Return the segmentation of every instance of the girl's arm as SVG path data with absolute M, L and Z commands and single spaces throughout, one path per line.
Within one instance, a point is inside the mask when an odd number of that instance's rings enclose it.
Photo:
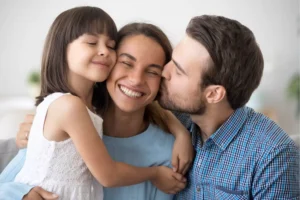
M 168 189 L 167 192 L 173 191 L 178 187 L 182 189 L 182 185 L 184 181 L 177 181 L 176 177 L 183 180 L 183 177 L 175 173 L 167 173 L 169 169 L 165 167 L 136 167 L 112 160 L 103 142 L 100 138 L 91 120 L 84 103 L 77 97 L 69 95 L 65 95 L 57 100 L 50 105 L 45 123 L 49 120 L 54 120 L 53 122 L 58 126 L 60 130 L 68 134 L 71 138 L 82 158 L 93 175 L 103 186 L 108 187 L 131 185 L 149 180 L 154 181 L 159 180 Z
M 172 155 L 172 163 L 173 169 L 174 171 L 179 173 L 185 175 L 191 166 L 194 158 L 194 149 L 192 144 L 191 135 L 189 132 L 183 125 L 175 116 L 171 111 L 165 110 L 165 113 L 167 117 L 163 118 L 168 127 L 170 131 L 174 136 L 176 139 L 174 143 Z

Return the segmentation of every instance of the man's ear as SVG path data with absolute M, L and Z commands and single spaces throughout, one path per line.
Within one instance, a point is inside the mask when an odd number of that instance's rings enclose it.
M 224 99 L 226 95 L 226 90 L 223 86 L 219 85 L 211 85 L 207 87 L 206 87 L 204 92 L 206 99 L 207 103 L 209 103 L 213 104 L 218 103 Z

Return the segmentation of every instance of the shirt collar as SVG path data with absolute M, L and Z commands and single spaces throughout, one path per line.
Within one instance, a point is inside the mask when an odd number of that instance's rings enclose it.
M 194 148 L 196 151 L 202 146 L 201 142 L 202 144 L 201 140 L 200 135 L 200 130 L 198 126 L 196 125 L 198 124 L 192 123 L 189 131 L 191 132 L 192 138 L 192 143 L 194 147 Z
M 245 107 L 241 107 L 234 111 L 234 112 L 222 126 L 211 136 L 211 138 L 214 142 L 216 144 L 224 151 L 239 132 L 240 130 L 243 126 L 246 121 L 249 109 L 250 108 Z
M 242 127 L 246 121 L 248 113 L 250 108 L 245 107 L 241 107 L 234 111 L 234 112 L 228 119 L 207 141 L 212 140 L 218 147 L 224 151 L 230 143 L 239 132 Z M 194 123 L 193 123 L 190 129 L 190 131 L 192 134 L 192 142 L 195 149 L 197 150 L 202 147 L 200 135 L 200 130 L 198 126 Z

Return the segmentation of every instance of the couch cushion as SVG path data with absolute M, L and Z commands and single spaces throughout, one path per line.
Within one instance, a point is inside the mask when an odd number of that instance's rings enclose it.
M 16 154 L 17 154 L 18 150 L 18 149 L 15 142 L 15 138 L 11 138 L 11 139 L 4 140 L 0 140 L 0 172 L 2 172 L 5 167 Z

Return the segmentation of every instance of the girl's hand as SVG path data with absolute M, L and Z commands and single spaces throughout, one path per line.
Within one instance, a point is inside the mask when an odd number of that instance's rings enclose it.
M 23 122 L 19 125 L 19 129 L 16 138 L 16 144 L 19 149 L 25 148 L 27 147 L 28 139 L 31 127 L 33 122 L 34 116 L 33 114 L 27 114 Z
M 186 187 L 186 178 L 182 175 L 173 171 L 173 170 L 167 167 L 163 166 L 159 166 L 158 168 L 157 166 L 157 172 L 155 178 L 151 181 L 153 185 L 154 185 L 160 190 L 168 194 L 175 194 L 182 190 Z
M 188 133 L 184 134 L 178 134 L 174 143 L 172 155 L 172 164 L 174 172 L 181 173 L 179 174 L 185 175 L 191 166 L 193 161 L 194 155 L 194 150 L 191 139 L 191 135 Z

